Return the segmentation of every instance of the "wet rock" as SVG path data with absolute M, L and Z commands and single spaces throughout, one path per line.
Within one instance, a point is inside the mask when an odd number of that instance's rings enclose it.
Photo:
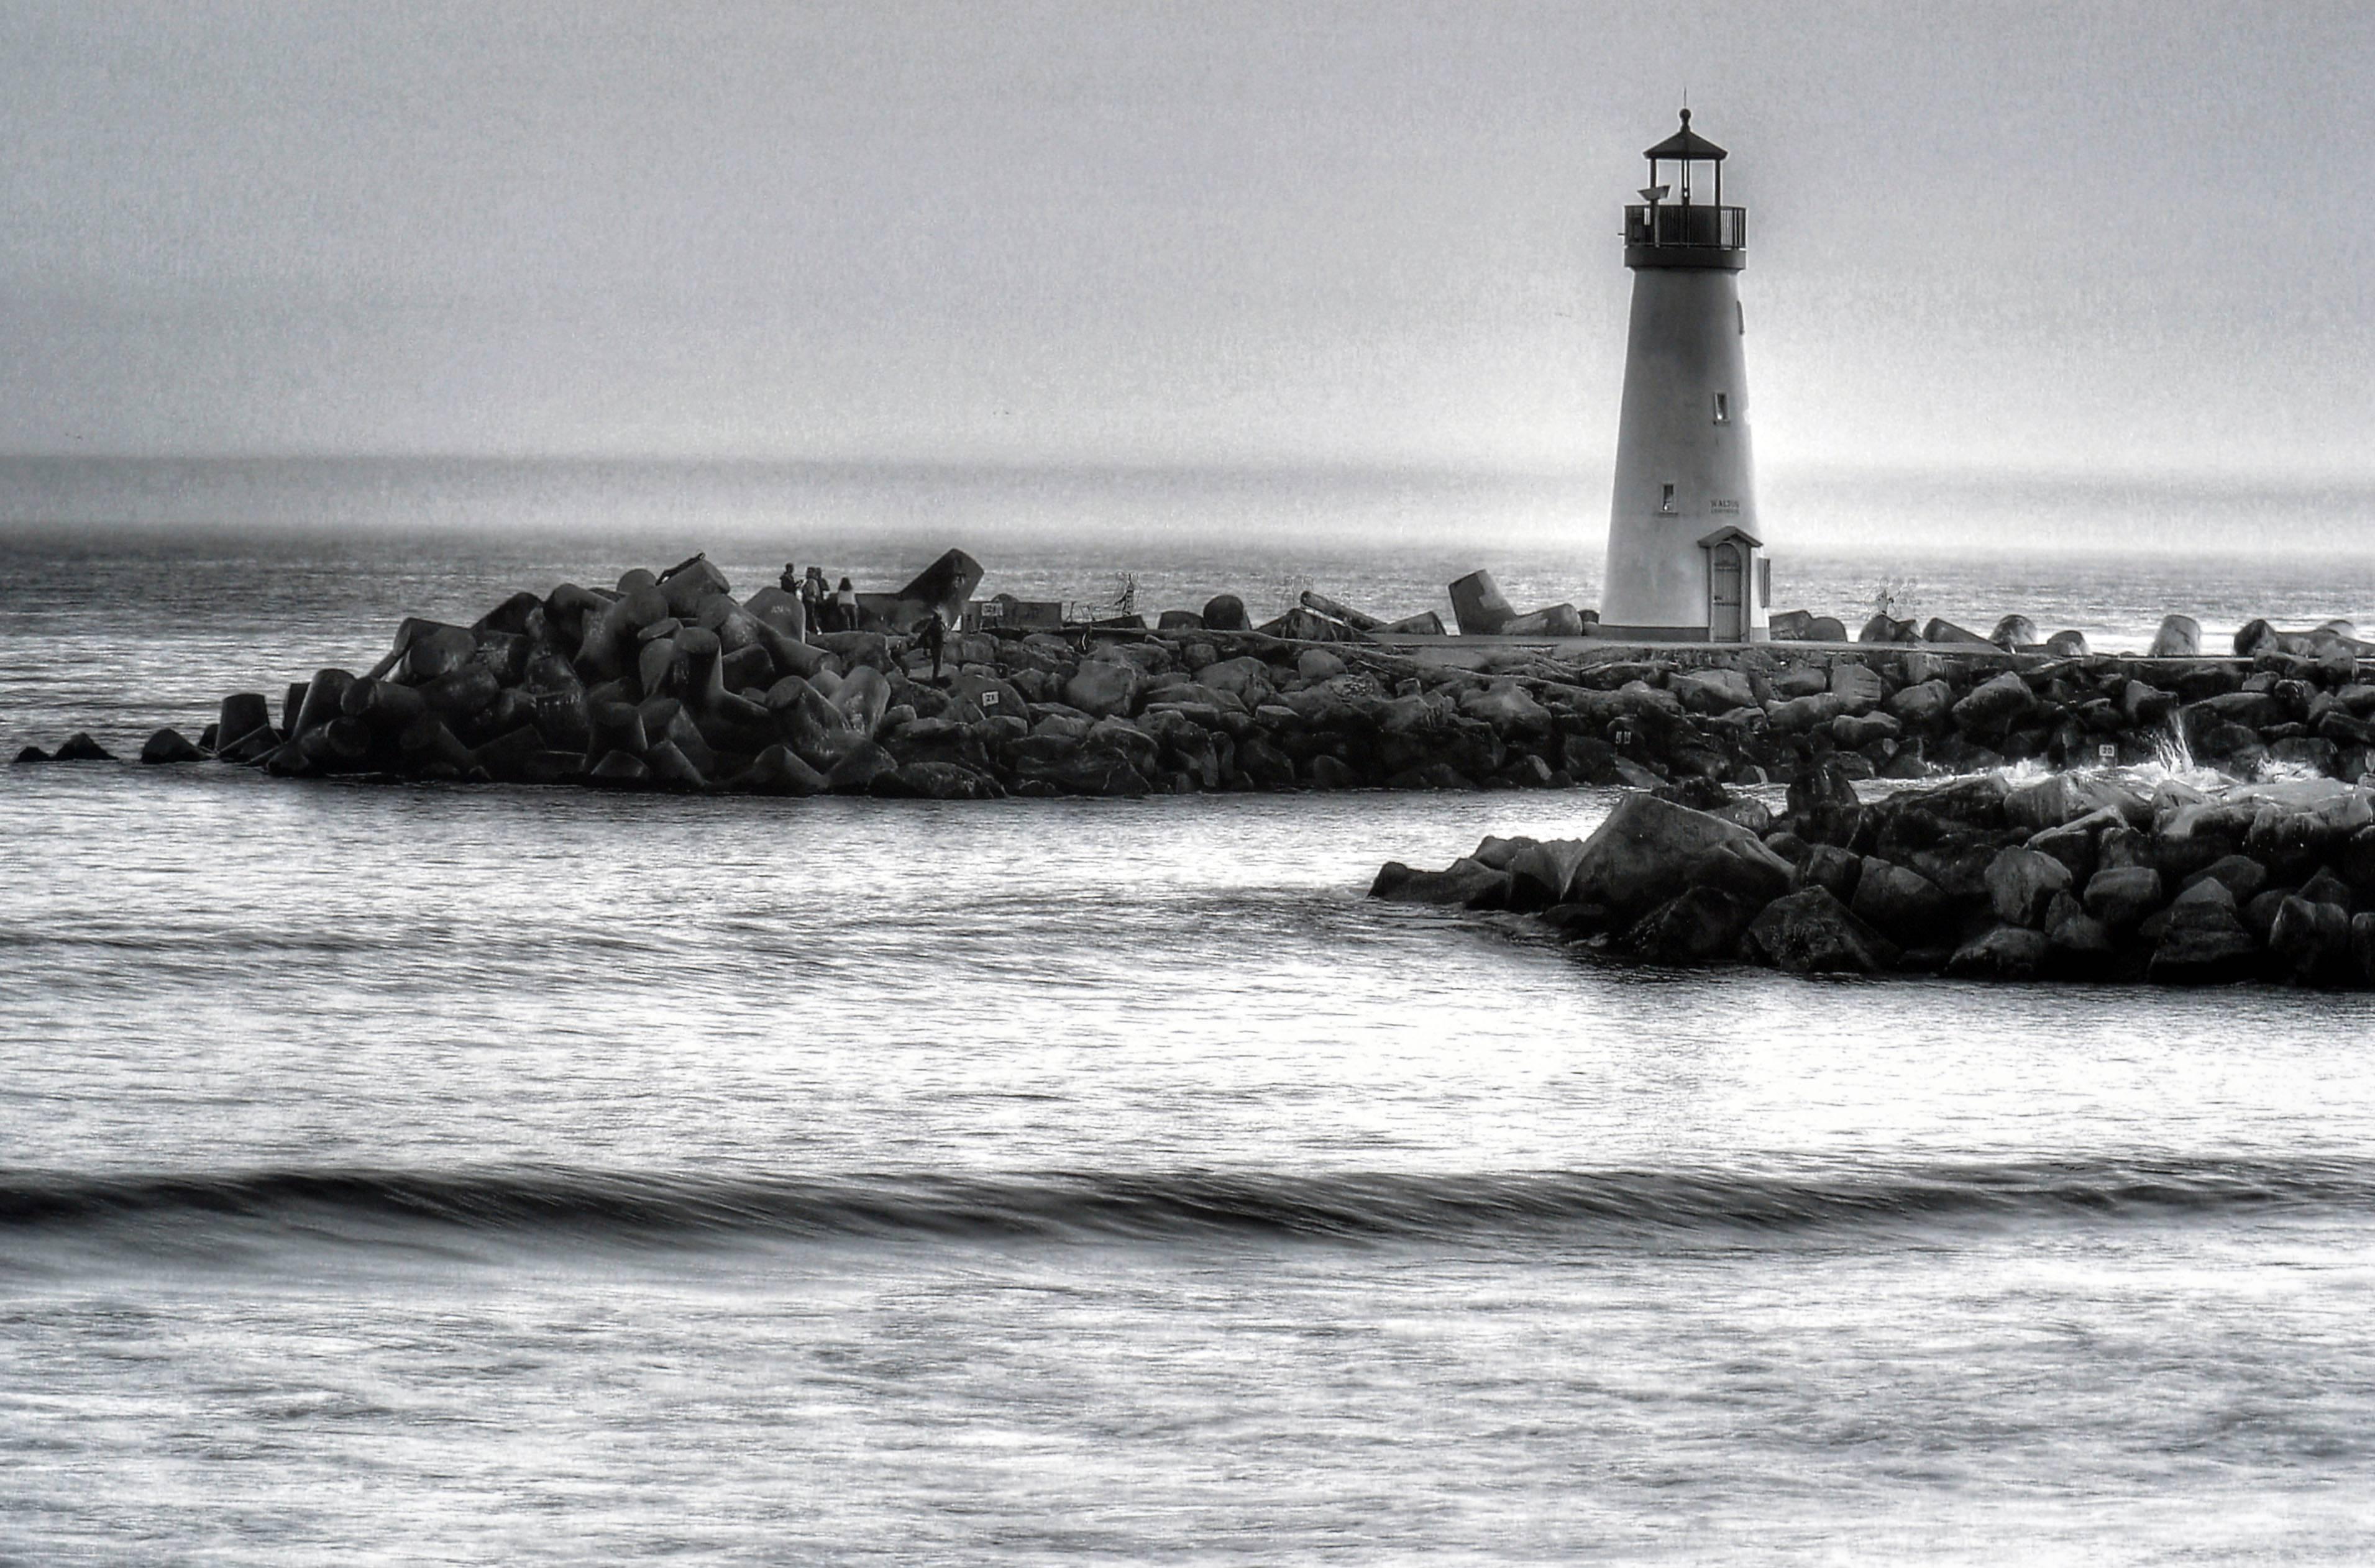
M 1717 888 L 1691 888 L 1651 911 L 1625 934 L 1621 946 L 1646 962 L 1672 965 L 1691 965 L 1735 961 L 1739 956 L 1742 940 L 1759 913 L 1756 905 L 1736 894 Z
M 1876 973 L 1889 968 L 1898 950 L 1836 899 L 1827 890 L 1815 886 L 1773 900 L 1755 916 L 1744 937 L 1744 946 L 1776 967 L 1793 973 Z
M 1917 945 L 1944 929 L 1954 910 L 1950 899 L 1933 881 L 1910 868 L 1872 856 L 1861 859 L 1850 908 L 1858 917 L 1906 945 Z
M 2221 856 L 2204 868 L 2183 878 L 2180 883 L 2180 892 L 2191 891 L 2204 881 L 2215 881 L 2225 888 L 2232 903 L 2239 906 L 2257 895 L 2267 883 L 2268 870 L 2256 860 L 2245 855 L 2235 854 Z
M 650 783 L 650 770 L 641 758 L 622 750 L 613 750 L 605 754 L 588 772 L 586 778 L 595 784 L 617 787 L 636 787 Z
M 895 772 L 900 764 L 881 745 L 870 740 L 862 740 L 836 761 L 825 774 L 826 788 L 836 794 L 867 794 L 878 778 Z
M 2282 900 L 2271 925 L 2267 944 L 2270 957 L 2285 978 L 2315 987 L 2345 984 L 2354 976 L 2351 957 L 2351 921 L 2346 908 L 2289 895 Z
M 1369 897 L 1393 902 L 1466 906 L 1476 901 L 1500 895 L 1505 901 L 1509 874 L 1464 857 L 1442 872 L 1417 870 L 1399 862 L 1388 862 L 1380 869 L 1369 890 Z
M 2083 633 L 2074 630 L 2063 630 L 2053 634 L 2045 641 L 2045 651 L 2056 658 L 2084 658 L 2089 655 L 2088 643 Z
M 1344 676 L 1347 672 L 1347 666 L 1341 657 L 1324 649 L 1312 647 L 1299 654 L 1296 661 L 1296 674 L 1306 682 L 1322 682 Z
M 271 728 L 269 703 L 261 693 L 241 692 L 222 698 L 216 726 L 218 752 L 237 745 L 259 730 Z
M 1522 909 L 1544 907 L 1567 902 L 1585 852 L 1585 841 L 1567 839 L 1528 843 L 1513 854 L 1506 867 L 1512 878 L 1511 907 Z
M 1861 860 L 1848 850 L 1831 843 L 1810 844 L 1806 856 L 1793 869 L 1790 890 L 1795 891 L 1809 886 L 1821 886 L 1852 908 L 1861 868 Z
M 1002 793 L 992 780 L 976 772 L 952 762 L 926 760 L 904 763 L 891 772 L 874 778 L 868 791 L 880 797 L 960 800 L 994 798 Z
M 2035 713 L 2038 705 L 2035 694 L 2018 675 L 2007 672 L 1979 685 L 1950 710 L 1954 723 L 1965 734 L 1983 741 L 2002 737 Z
M 1571 899 L 1602 904 L 1625 919 L 1635 919 L 1692 885 L 1720 886 L 1757 903 L 1772 899 L 1788 888 L 1791 868 L 1750 831 L 1714 817 L 1641 794 L 1627 796 L 1586 843 L 1568 892 Z
M 2201 882 L 2182 892 L 2168 912 L 2168 919 L 2146 969 L 2146 978 L 2156 984 L 2184 985 L 2226 984 L 2252 978 L 2260 962 L 2260 947 L 2239 919 L 2233 900 L 2224 884 L 2214 879 Z
M 1830 760 L 1802 770 L 1788 786 L 1785 821 L 1790 830 L 1810 843 L 1847 846 L 1854 842 L 1865 810 L 1852 783 L 1837 760 Z
M 76 732 L 52 754 L 51 760 L 64 762 L 87 761 L 111 761 L 116 759 L 86 732 Z
M 21 749 L 13 760 L 14 765 L 25 765 L 45 763 L 53 760 L 50 753 L 37 746 L 28 745 Z
M 786 744 L 776 743 L 758 752 L 750 768 L 733 781 L 735 788 L 751 793 L 802 797 L 826 793 L 830 787 L 827 778 Z
M 2045 932 L 2018 925 L 1998 925 L 1957 949 L 1946 963 L 1944 973 L 1951 978 L 2023 981 L 2036 978 L 2045 968 L 2050 944 Z
M 158 765 L 203 760 L 206 754 L 173 728 L 168 727 L 156 731 L 144 745 L 139 757 L 143 764 Z
M 2062 979 L 2097 979 L 2106 977 L 2118 964 L 2118 950 L 2109 930 L 2101 921 L 2082 912 L 2071 912 L 2050 921 L 2047 928 L 2048 947 L 2044 973 Z
M 2025 848 L 2003 849 L 1991 859 L 1985 873 L 1985 882 L 1996 917 L 2004 925 L 2041 928 L 2046 910 L 2055 894 L 2068 891 L 2074 883 L 2070 869 L 2059 860 L 2037 851 Z
M 2159 871 L 2145 866 L 2110 867 L 2098 871 L 2086 882 L 2083 902 L 2086 913 L 2114 931 L 2123 932 L 2133 928 L 2162 904 L 2163 885 Z

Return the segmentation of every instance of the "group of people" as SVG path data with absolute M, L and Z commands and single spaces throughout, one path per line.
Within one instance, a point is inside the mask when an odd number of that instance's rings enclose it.
M 800 598 L 807 628 L 812 632 L 852 631 L 861 630 L 861 617 L 857 595 L 851 578 L 843 576 L 837 588 L 828 589 L 822 570 L 811 564 L 803 575 L 793 562 L 786 562 L 779 580 L 783 590 Z M 920 636 L 932 659 L 931 679 L 939 682 L 948 622 L 937 608 L 920 631 Z
M 794 595 L 801 601 L 808 628 L 812 631 L 841 631 L 860 630 L 860 613 L 857 596 L 851 577 L 842 576 L 837 588 L 829 588 L 821 569 L 811 564 L 802 575 L 793 562 L 786 562 L 779 581 L 784 592 Z

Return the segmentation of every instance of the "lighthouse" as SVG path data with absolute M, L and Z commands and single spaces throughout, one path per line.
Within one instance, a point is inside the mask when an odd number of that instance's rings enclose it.
M 1745 324 L 1736 282 L 1745 262 L 1745 208 L 1722 204 L 1724 149 L 1692 129 L 1690 110 L 1683 109 L 1677 133 L 1646 150 L 1650 173 L 1640 204 L 1625 207 L 1625 262 L 1634 278 L 1599 636 L 1642 641 L 1752 642 L 1768 638 L 1769 569 L 1756 517 L 1743 348 Z

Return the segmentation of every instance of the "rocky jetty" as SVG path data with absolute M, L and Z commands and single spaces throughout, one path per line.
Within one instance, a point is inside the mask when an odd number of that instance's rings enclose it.
M 1778 818 L 1762 803 L 1703 784 L 1627 795 L 1588 840 L 1490 839 L 1441 872 L 1388 863 L 1370 890 L 1378 900 L 1529 913 L 1568 938 L 1652 964 L 1755 963 L 1799 973 L 1914 973 L 1983 979 L 2062 979 L 2192 984 L 2263 980 L 2322 988 L 2375 988 L 2375 789 L 2330 780 L 2300 779 L 2207 790 L 2167 778 L 2149 787 L 2109 774 L 2062 773 L 2015 785 L 2000 773 L 1863 796 L 1835 765 L 1802 774 Z
M 212 759 L 294 776 L 332 775 L 798 794 L 827 791 L 951 797 L 1365 787 L 1423 789 L 1785 783 L 1807 774 L 1907 780 L 1985 772 L 2032 759 L 2071 769 L 2187 756 L 2246 780 L 2272 771 L 2357 779 L 2375 762 L 2375 687 L 2360 679 L 2360 645 L 2334 626 L 2298 634 L 2247 626 L 2236 657 L 2205 657 L 2178 616 L 2161 639 L 2195 651 L 2159 658 L 2037 652 L 2025 619 L 2007 617 L 1993 643 L 1935 621 L 1933 643 L 1651 649 L 1442 636 L 1434 614 L 1386 625 L 1313 593 L 1259 629 L 1228 595 L 1150 630 L 1135 617 L 1056 630 L 949 633 L 939 675 L 914 628 L 937 609 L 952 623 L 982 569 L 954 550 L 898 594 L 863 595 L 869 631 L 811 631 L 798 599 L 773 586 L 741 598 L 704 557 L 660 573 L 630 571 L 615 586 L 515 594 L 469 626 L 408 619 L 372 668 L 318 670 L 276 701 L 261 691 L 232 693 L 196 739 L 160 730 L 139 751 L 151 765 Z M 1482 572 L 1456 585 L 1487 619 L 1507 607 Z M 87 759 L 100 749 L 78 736 L 55 760 Z M 1564 605 L 1514 619 L 1566 619 Z

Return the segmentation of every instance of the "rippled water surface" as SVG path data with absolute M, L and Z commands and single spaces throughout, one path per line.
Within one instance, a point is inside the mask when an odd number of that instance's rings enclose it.
M 0 772 L 0 1559 L 124 1562 L 1174 1560 L 2362 1562 L 2375 1547 L 2365 1479 L 2375 1468 L 2375 1079 L 2364 1060 L 2375 1004 L 2252 987 L 2200 995 L 1625 970 L 1508 924 L 1364 902 L 1379 860 L 1442 864 L 1486 832 L 1583 832 L 1610 797 L 1577 794 L 936 803 L 709 801 L 543 791 L 277 783 L 237 771 L 87 765 Z M 27 566 L 0 591 L 10 746 L 75 725 L 122 743 L 220 694 L 375 651 L 403 609 L 455 612 L 570 562 L 425 554 L 386 581 L 260 551 L 208 569 L 270 592 L 217 603 L 197 568 Z

